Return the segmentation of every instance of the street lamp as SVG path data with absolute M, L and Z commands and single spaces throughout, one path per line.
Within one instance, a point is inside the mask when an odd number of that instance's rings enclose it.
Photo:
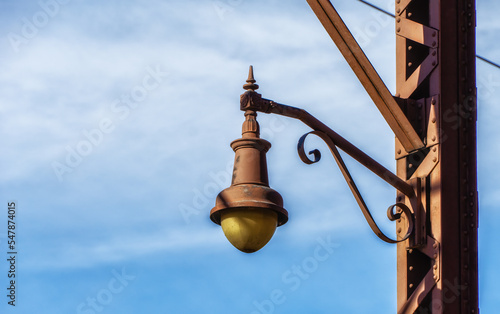
M 287 222 L 289 213 L 283 208 L 283 200 L 280 194 L 269 187 L 266 158 L 265 154 L 271 146 L 269 142 L 259 137 L 259 125 L 256 119 L 257 113 L 253 110 L 245 110 L 245 119 L 242 129 L 242 138 L 232 142 L 231 146 L 235 152 L 235 160 L 231 186 L 220 193 L 216 199 L 216 204 L 211 212 L 210 217 L 213 222 L 220 224 L 227 238 L 235 247 L 244 252 L 251 253 L 261 249 L 272 237 L 277 227 Z M 249 76 L 244 88 L 252 92 L 258 88 L 253 77 L 253 69 L 251 66 Z
M 397 295 L 398 313 L 407 314 L 420 312 L 443 313 L 478 313 L 478 207 L 476 133 L 477 107 L 475 36 L 476 17 L 475 0 L 451 0 L 429 1 L 405 0 L 395 2 L 396 64 L 396 88 L 393 96 L 329 0 L 306 0 L 395 135 L 396 176 L 304 110 L 277 103 L 261 97 L 251 71 L 241 99 L 241 109 L 246 112 L 242 138 L 231 144 L 236 153 L 232 186 L 219 194 L 210 215 L 212 221 L 221 225 L 230 242 L 244 252 L 254 252 L 267 243 L 278 226 L 287 222 L 287 214 L 280 195 L 269 187 L 265 155 L 271 144 L 259 138 L 257 112 L 272 113 L 298 119 L 313 129 L 299 140 L 298 150 L 301 160 L 308 164 L 317 162 L 321 156 L 318 150 L 311 151 L 312 159 L 304 152 L 304 142 L 308 134 L 317 135 L 326 142 L 364 215 L 371 228 L 379 238 L 390 243 L 397 243 Z M 396 221 L 396 239 L 391 239 L 381 232 L 368 210 L 337 149 L 343 151 L 397 189 L 397 203 L 388 209 L 388 218 Z M 449 283 L 461 288 L 453 298 L 449 297 Z
M 256 91 L 258 87 L 254 78 L 252 65 L 250 66 L 249 75 L 244 88 L 247 91 L 240 96 L 240 109 L 246 113 L 242 129 L 242 138 L 232 141 L 231 146 L 235 152 L 235 160 L 231 186 L 217 195 L 215 207 L 210 212 L 211 221 L 221 226 L 226 237 L 236 248 L 246 253 L 252 253 L 262 248 L 272 237 L 277 227 L 287 223 L 288 213 L 283 207 L 283 200 L 279 193 L 269 187 L 266 158 L 266 153 L 271 146 L 269 142 L 259 137 L 259 125 L 256 119 L 257 112 L 277 114 L 297 119 L 314 129 L 300 138 L 298 145 L 298 152 L 301 160 L 307 164 L 318 162 L 322 156 L 317 149 L 308 153 L 314 156 L 313 160 L 309 159 L 304 150 L 304 143 L 307 136 L 313 134 L 323 139 L 328 146 L 366 219 L 370 227 L 379 238 L 388 243 L 395 243 L 407 240 L 414 234 L 414 221 L 420 205 L 420 191 L 419 180 L 405 181 L 391 172 L 304 110 L 278 103 L 264 98 Z M 387 215 L 390 220 L 405 221 L 406 231 L 401 228 L 397 229 L 397 239 L 390 238 L 381 231 L 375 222 L 338 151 L 337 146 L 406 196 L 406 203 L 398 202 L 388 208 Z

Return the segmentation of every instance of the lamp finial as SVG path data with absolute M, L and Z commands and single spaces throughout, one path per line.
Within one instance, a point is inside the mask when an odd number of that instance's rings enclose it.
M 259 87 L 259 85 L 255 84 L 256 80 L 255 81 L 253 71 L 253 67 L 251 64 L 249 68 L 249 73 L 248 78 L 246 81 L 247 83 L 243 85 L 243 88 L 246 90 L 250 90 L 254 91 L 258 89 Z

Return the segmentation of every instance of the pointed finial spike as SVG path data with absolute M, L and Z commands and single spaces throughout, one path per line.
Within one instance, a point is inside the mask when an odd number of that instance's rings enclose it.
M 247 83 L 243 85 L 243 88 L 246 90 L 250 90 L 254 91 L 260 87 L 256 84 L 255 85 L 256 79 L 255 81 L 253 71 L 253 67 L 251 64 L 249 68 L 249 73 L 248 78 L 246 81 Z
M 247 82 L 254 83 L 256 82 L 254 78 L 253 70 L 253 66 L 251 64 L 249 67 L 249 73 L 248 77 Z

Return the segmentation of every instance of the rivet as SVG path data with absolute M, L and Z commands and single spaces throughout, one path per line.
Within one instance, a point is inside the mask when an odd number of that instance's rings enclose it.
M 437 158 L 435 156 L 432 161 L 435 162 L 437 161 Z
M 398 149 L 397 153 L 400 154 L 401 154 L 402 150 L 401 152 L 401 149 Z
M 432 123 L 436 123 L 436 118 L 433 118 L 432 121 Z
M 398 5 L 401 1 L 402 0 L 397 0 L 396 2 Z
M 401 12 L 401 9 L 399 8 L 397 8 L 396 12 L 399 13 Z
M 409 17 L 413 16 L 412 15 L 412 13 L 410 12 L 406 15 Z
M 411 271 L 415 268 L 412 266 L 410 266 L 409 269 Z
M 437 43 L 434 41 L 432 44 L 433 47 L 435 47 Z
M 408 67 L 411 67 L 412 65 L 412 63 L 410 61 L 408 64 Z
M 395 97 L 396 95 L 396 97 L 400 97 L 400 93 L 396 93 Z
M 474 193 L 472 192 L 470 192 L 470 196 L 474 196 Z
M 433 267 L 435 270 L 438 268 L 437 264 L 434 264 Z
M 412 254 L 413 250 L 414 249 L 409 249 L 408 252 L 410 254 Z
M 433 32 L 432 35 L 432 37 L 436 37 L 436 32 Z
M 413 164 L 409 164 L 408 167 L 408 168 L 412 169 L 410 168 L 413 168 Z
M 437 258 L 437 254 L 434 254 L 433 257 L 433 259 L 436 259 Z
M 434 275 L 433 278 L 435 280 L 437 280 L 437 275 Z
M 408 46 L 408 50 L 410 51 L 414 48 L 412 46 Z
M 436 241 L 433 245 L 433 247 L 435 250 L 438 246 L 437 242 Z
M 435 51 L 433 51 L 432 54 L 432 56 L 436 56 L 437 52 Z
M 474 224 L 471 224 L 470 227 L 473 228 L 474 228 Z
M 401 233 L 402 229 L 400 228 L 398 228 L 397 231 L 397 233 Z
M 413 284 L 409 284 L 409 288 L 412 288 L 413 286 Z
M 432 139 L 432 141 L 436 141 L 436 136 L 433 136 Z
M 468 250 L 467 246 L 466 248 L 465 246 L 464 251 L 467 252 Z
M 436 99 L 434 98 L 432 98 L 431 103 L 433 105 L 437 104 L 436 103 Z
M 465 269 L 468 269 L 468 265 L 466 263 L 464 266 Z
M 401 28 L 399 27 L 397 27 L 396 31 L 399 32 L 401 31 Z
M 400 17 L 397 17 L 396 20 L 398 23 L 402 20 L 401 19 Z
M 472 202 L 470 202 L 470 206 L 473 206 L 475 204 Z
M 433 61 L 432 64 L 434 67 L 436 65 L 436 61 Z
M 437 148 L 435 146 L 433 149 L 433 152 L 436 152 L 437 150 Z

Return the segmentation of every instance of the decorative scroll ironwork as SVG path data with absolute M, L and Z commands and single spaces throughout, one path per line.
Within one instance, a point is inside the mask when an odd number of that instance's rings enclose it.
M 389 207 L 387 211 L 387 216 L 389 220 L 394 221 L 401 218 L 401 214 L 404 213 L 408 221 L 408 228 L 406 234 L 401 239 L 395 240 L 388 237 L 382 232 L 374 220 L 356 185 L 347 168 L 333 140 L 326 134 L 320 131 L 313 131 L 303 135 L 299 140 L 297 148 L 300 159 L 307 164 L 312 164 L 318 162 L 321 158 L 321 154 L 319 150 L 315 149 L 309 152 L 309 154 L 314 156 L 313 160 L 310 159 L 305 152 L 304 145 L 306 137 L 311 134 L 318 136 L 327 144 L 341 171 L 367 222 L 374 233 L 382 240 L 388 243 L 396 243 L 404 241 L 409 238 L 413 231 L 413 215 L 409 208 L 403 203 L 397 203 Z M 401 211 L 394 212 L 394 208 L 397 208 Z

